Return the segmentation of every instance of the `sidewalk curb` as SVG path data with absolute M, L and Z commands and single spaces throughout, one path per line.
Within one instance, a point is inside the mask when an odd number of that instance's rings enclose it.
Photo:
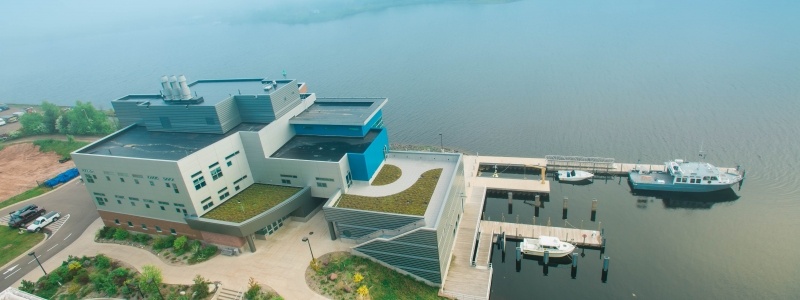
M 27 255 L 29 255 L 27 253 L 23 253 L 13 259 L 9 262 L 4 265 L 0 269 L 0 270 L 4 270 L 16 261 L 22 258 Z M 45 233 L 45 235 L 44 239 L 30 249 L 35 249 L 39 247 L 47 241 L 49 237 L 49 233 Z
M 9 208 L 12 206 L 18 205 L 19 204 L 23 204 L 33 200 L 35 200 L 48 194 L 54 192 L 72 182 L 79 179 L 81 176 L 80 174 L 79 176 L 67 182 L 57 186 L 57 187 L 43 194 L 18 202 L 2 208 L 3 209 Z

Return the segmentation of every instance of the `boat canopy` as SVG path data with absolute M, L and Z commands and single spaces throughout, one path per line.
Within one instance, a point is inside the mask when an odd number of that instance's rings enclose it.
M 561 244 L 560 243 L 559 239 L 555 237 L 545 236 L 540 236 L 539 239 L 539 244 L 543 246 L 556 247 L 557 247 Z

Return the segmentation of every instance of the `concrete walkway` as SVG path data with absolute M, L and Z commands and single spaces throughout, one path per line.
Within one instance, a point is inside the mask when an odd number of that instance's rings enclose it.
M 49 271 L 54 270 L 70 255 L 77 256 L 93 256 L 101 253 L 118 260 L 126 262 L 141 271 L 143 265 L 153 265 L 161 269 L 165 283 L 176 284 L 191 284 L 194 277 L 199 274 L 211 281 L 220 281 L 225 288 L 243 291 L 247 289 L 248 278 L 252 277 L 258 282 L 271 287 L 286 299 L 326 299 L 313 291 L 306 285 L 305 272 L 311 260 L 308 245 L 301 240 L 308 235 L 315 256 L 318 257 L 326 253 L 338 251 L 348 251 L 351 245 L 338 241 L 331 241 L 323 213 L 318 213 L 306 223 L 289 221 L 279 230 L 265 240 L 256 240 L 257 253 L 246 252 L 236 257 L 217 256 L 208 261 L 196 265 L 186 266 L 173 266 L 165 264 L 157 257 L 145 250 L 132 247 L 113 244 L 100 244 L 93 241 L 95 234 L 103 225 L 99 218 L 71 245 L 43 264 L 44 268 Z M 44 274 L 37 268 L 25 275 L 22 279 L 35 281 Z M 21 279 L 15 283 L 14 288 L 20 285 Z
M 409 158 L 390 157 L 386 159 L 385 164 L 390 164 L 399 167 L 402 171 L 401 177 L 394 182 L 386 185 L 378 186 L 373 186 L 364 181 L 356 181 L 347 192 L 348 194 L 365 196 L 370 197 L 381 197 L 396 194 L 406 190 L 419 180 L 420 177 L 423 173 L 432 169 L 441 168 L 446 170 L 453 169 L 453 163 L 448 161 L 441 161 L 421 160 Z M 443 171 L 443 175 L 446 175 Z

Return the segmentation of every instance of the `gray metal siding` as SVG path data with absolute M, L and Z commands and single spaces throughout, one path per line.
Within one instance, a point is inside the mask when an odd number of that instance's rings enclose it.
M 273 92 L 269 95 L 273 110 L 276 118 L 280 118 L 293 108 L 297 106 L 300 102 L 300 94 L 296 83 L 293 79 L 290 83 L 280 87 L 279 89 Z
M 429 281 L 435 284 L 441 284 L 441 272 L 439 254 L 436 244 L 436 232 L 428 229 L 418 229 L 399 237 L 388 240 L 377 239 L 355 248 L 355 250 L 387 264 Z
M 247 162 L 250 167 L 254 182 L 261 183 L 267 183 L 267 179 L 263 172 L 258 172 L 257 170 L 263 167 L 265 160 L 266 160 L 259 136 L 257 132 L 239 132 L 240 137 L 245 155 L 247 159 Z
M 216 105 L 217 120 L 220 125 L 223 132 L 227 132 L 241 123 L 241 119 L 237 105 L 236 101 L 232 97 L 221 102 Z
M 237 104 L 241 121 L 241 122 L 254 123 L 270 123 L 276 119 L 270 99 L 267 95 L 259 95 L 257 96 L 249 95 L 243 96 L 235 96 L 234 98 Z
M 215 133 L 222 134 L 223 132 L 215 107 L 212 106 L 174 105 L 168 106 L 151 106 L 148 108 L 145 106 L 139 106 L 140 113 L 144 118 L 145 125 L 149 131 L 181 132 L 194 133 Z M 164 128 L 161 121 L 161 117 L 168 118 L 171 124 L 171 128 Z M 213 125 L 207 124 L 206 118 L 213 118 L 215 121 Z
M 139 122 L 142 118 L 137 107 L 142 102 L 128 101 L 112 101 L 112 106 L 114 110 L 119 123 L 119 128 L 123 128 L 135 123 Z
M 423 218 L 420 216 L 401 215 L 341 208 L 333 207 L 322 207 L 327 221 L 337 222 L 336 223 L 340 231 L 344 228 L 361 228 L 355 232 L 351 232 L 349 238 L 356 238 L 381 229 L 395 229 L 415 222 Z M 341 235 L 341 232 L 336 232 L 341 236 L 348 237 Z
M 439 254 L 438 253 L 441 273 L 445 273 L 450 259 L 449 256 L 451 252 L 455 237 L 455 231 L 459 216 L 463 212 L 462 201 L 462 195 L 464 195 L 465 189 L 463 159 L 463 155 L 459 160 L 451 185 L 445 200 L 442 214 L 436 225 L 436 235 Z

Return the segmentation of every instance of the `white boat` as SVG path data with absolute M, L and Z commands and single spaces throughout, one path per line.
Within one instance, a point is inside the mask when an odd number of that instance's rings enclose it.
M 555 258 L 567 256 L 574 251 L 575 246 L 566 242 L 561 242 L 557 237 L 541 236 L 538 238 L 531 239 L 525 238 L 521 246 L 521 250 L 524 254 L 538 256 L 543 256 L 545 251 L 548 251 L 550 257 Z
M 563 181 L 574 182 L 591 179 L 595 175 L 586 171 L 578 170 L 562 170 L 557 172 L 558 178 L 559 181 Z

